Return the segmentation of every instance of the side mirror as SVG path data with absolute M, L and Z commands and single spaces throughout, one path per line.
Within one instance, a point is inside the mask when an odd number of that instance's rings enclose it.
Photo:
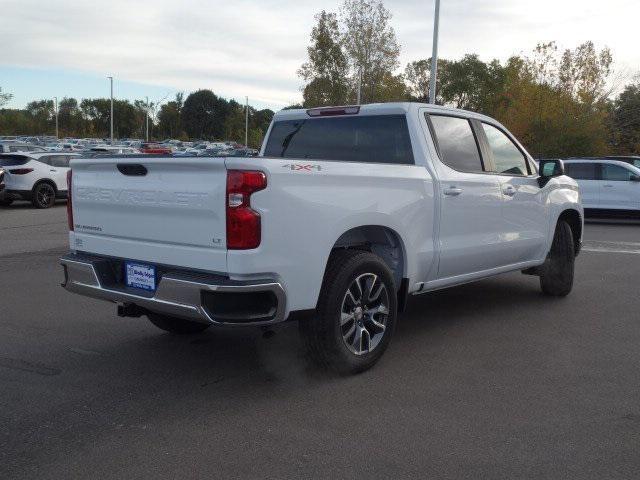
M 559 159 L 546 159 L 539 161 L 539 175 L 538 182 L 541 188 L 545 186 L 551 178 L 564 175 L 565 171 L 563 162 Z
M 640 175 L 636 175 L 632 174 L 631 176 L 630 174 L 630 181 L 636 182 L 640 182 Z

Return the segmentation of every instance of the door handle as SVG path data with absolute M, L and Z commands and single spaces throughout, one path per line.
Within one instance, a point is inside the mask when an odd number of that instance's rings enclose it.
M 508 196 L 514 196 L 517 192 L 517 191 L 513 186 L 509 185 L 504 188 L 503 189 L 503 193 Z
M 604 184 L 603 187 L 610 188 L 611 188 L 614 186 L 610 184 Z
M 451 196 L 456 196 L 461 194 L 463 190 L 454 186 L 452 186 L 447 189 L 443 191 L 444 195 Z
M 50 169 L 50 172 L 57 172 L 57 170 L 55 169 Z

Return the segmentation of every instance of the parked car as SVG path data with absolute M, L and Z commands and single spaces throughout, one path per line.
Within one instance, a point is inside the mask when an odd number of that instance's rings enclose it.
M 5 185 L 4 181 L 5 173 L 4 168 L 0 166 L 0 206 L 3 206 L 3 201 L 2 196 L 4 195 Z M 1 158 L 0 160 L 0 165 L 2 165 Z
M 46 151 L 50 152 L 61 151 L 63 150 L 63 146 L 61 143 L 57 142 L 46 142 L 43 147 Z
M 86 146 L 79 143 L 79 142 L 77 143 L 63 143 L 62 146 L 62 151 L 67 152 L 81 152 L 85 150 Z
M 48 208 L 54 205 L 56 198 L 66 198 L 67 194 L 66 176 L 69 169 L 69 160 L 78 154 L 45 152 L 44 153 L 30 152 L 28 153 L 0 154 L 0 167 L 4 169 L 4 188 L 0 193 L 0 205 L 8 206 L 15 200 L 28 200 L 37 208 Z
M 615 160 L 624 162 L 632 165 L 636 167 L 640 168 L 640 156 L 624 156 L 612 155 L 614 156 L 592 157 L 571 157 L 566 160 L 582 160 L 580 161 L 588 160 L 592 161 L 609 160 Z
M 228 156 L 257 156 L 259 152 L 257 150 L 248 148 L 239 148 L 241 149 L 236 149 L 228 151 Z
M 216 163 L 204 158 L 147 157 L 72 161 L 69 216 L 71 252 L 62 258 L 66 290 L 119 304 L 118 315 L 136 317 L 144 315 L 157 327 L 173 333 L 196 333 L 212 325 L 269 326 L 285 320 L 298 320 L 311 359 L 342 372 L 357 372 L 369 368 L 380 358 L 392 338 L 398 313 L 404 309 L 407 297 L 516 270 L 539 276 L 543 293 L 553 296 L 567 296 L 573 285 L 574 259 L 580 249 L 584 217 L 577 182 L 564 175 L 562 160 L 542 160 L 539 174 L 529 154 L 501 124 L 489 117 L 460 110 L 412 102 L 277 112 L 268 131 L 261 157 L 227 157 Z
M 600 215 L 640 215 L 640 168 L 634 166 L 627 161 L 602 159 L 596 160 L 590 158 L 586 159 L 569 159 L 564 161 L 567 175 L 575 179 L 579 184 L 583 199 L 583 206 L 587 214 Z
M 172 148 L 168 146 L 160 144 L 154 143 L 143 143 L 140 148 L 140 153 L 151 154 L 172 154 Z
M 208 148 L 201 150 L 198 151 L 197 156 L 208 157 L 210 157 L 229 156 L 231 151 L 226 149 L 223 149 L 219 147 L 216 147 L 212 148 Z
M 0 142 L 0 153 L 30 152 L 42 152 L 46 151 L 44 148 L 37 146 L 25 143 L 10 141 Z
M 90 148 L 86 153 L 85 151 L 85 157 L 88 153 L 90 155 L 129 155 L 139 153 L 141 152 L 137 149 L 125 146 L 99 146 Z
M 194 149 L 188 148 L 182 148 L 184 149 L 175 150 L 173 151 L 172 156 L 177 157 L 193 157 L 198 156 L 199 151 Z

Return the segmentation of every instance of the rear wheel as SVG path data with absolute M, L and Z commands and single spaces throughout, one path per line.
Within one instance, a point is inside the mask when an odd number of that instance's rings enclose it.
M 192 334 L 201 332 L 208 328 L 211 325 L 204 323 L 191 321 L 158 314 L 150 313 L 147 315 L 150 322 L 157 327 L 168 332 L 176 334 Z
M 56 192 L 54 187 L 50 184 L 44 182 L 39 184 L 33 189 L 32 196 L 32 203 L 35 207 L 40 209 L 44 209 L 52 207 L 55 203 Z
M 382 259 L 368 252 L 353 250 L 341 250 L 333 253 L 330 258 L 319 299 L 316 316 L 301 321 L 300 329 L 310 357 L 316 364 L 344 374 L 349 374 L 361 372 L 373 366 L 386 350 L 395 329 L 397 304 L 396 291 L 392 273 Z
M 573 237 L 571 228 L 567 222 L 560 220 L 557 224 L 551 248 L 545 262 L 540 268 L 540 282 L 541 288 L 544 294 L 552 296 L 565 296 L 569 294 L 572 289 L 574 275 L 575 253 Z

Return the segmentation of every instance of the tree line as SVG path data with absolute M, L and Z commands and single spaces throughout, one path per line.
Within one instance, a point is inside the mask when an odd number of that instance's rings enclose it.
M 530 54 L 513 56 L 506 61 L 483 61 L 475 54 L 468 54 L 460 59 L 438 59 L 437 90 L 435 103 L 479 112 L 493 117 L 505 124 L 528 148 L 532 155 L 542 157 L 640 153 L 640 80 L 625 87 L 619 95 L 613 96 L 616 81 L 612 76 L 612 54 L 608 48 L 597 50 L 592 42 L 586 42 L 572 49 L 560 50 L 554 42 L 539 44 Z M 400 72 L 400 48 L 390 21 L 392 16 L 380 0 L 345 0 L 337 13 L 323 10 L 316 15 L 307 51 L 308 59 L 297 72 L 304 82 L 302 91 L 304 107 L 350 104 L 356 103 L 359 91 L 361 103 L 397 101 L 428 101 L 431 58 L 410 61 Z
M 199 90 L 184 97 L 184 93 L 178 93 L 172 101 L 158 105 L 138 100 L 133 101 L 114 99 L 114 138 L 146 138 L 146 116 L 149 112 L 150 138 L 160 139 L 171 138 L 177 139 L 230 140 L 245 143 L 245 107 L 234 100 L 227 100 L 214 94 L 211 90 Z M 58 106 L 59 137 L 88 137 L 107 138 L 110 134 L 110 98 L 85 99 L 62 98 Z M 55 106 L 53 100 L 38 100 L 30 102 L 24 109 L 0 109 L 0 135 L 38 135 L 55 133 Z M 249 146 L 258 148 L 275 112 L 268 109 L 258 110 L 249 106 L 249 117 L 248 140 Z M 0 107 L 11 99 L 11 95 L 0 90 Z
M 538 44 L 529 54 L 515 55 L 503 62 L 497 60 L 483 61 L 475 54 L 468 54 L 459 59 L 438 59 L 436 103 L 484 113 L 502 122 L 523 142 L 534 156 L 542 157 L 640 153 L 640 76 L 615 96 L 616 82 L 612 70 L 613 56 L 608 48 L 597 49 L 591 41 L 570 49 L 560 50 L 554 42 Z M 286 108 L 355 104 L 359 97 L 361 103 L 400 101 L 428 101 L 431 59 L 419 59 L 408 63 L 402 71 L 399 58 L 401 50 L 391 23 L 392 16 L 380 0 L 345 0 L 337 13 L 323 10 L 316 15 L 307 50 L 307 59 L 297 72 L 303 82 L 302 91 L 303 103 Z M 244 107 L 233 100 L 225 100 L 209 90 L 198 90 L 185 98 L 181 92 L 172 100 L 159 106 L 138 101 L 116 100 L 114 104 L 115 132 L 116 137 L 144 137 L 146 110 L 151 110 L 151 135 L 156 138 L 227 139 L 244 142 Z M 59 103 L 60 136 L 90 136 L 105 137 L 109 135 L 109 99 L 64 99 Z M 53 132 L 53 103 L 50 99 L 30 102 L 23 110 L 0 109 L 0 134 L 37 134 Z M 271 110 L 250 109 L 249 144 L 255 147 L 259 145 L 273 115 Z M 11 96 L 0 89 L 0 108 Z

